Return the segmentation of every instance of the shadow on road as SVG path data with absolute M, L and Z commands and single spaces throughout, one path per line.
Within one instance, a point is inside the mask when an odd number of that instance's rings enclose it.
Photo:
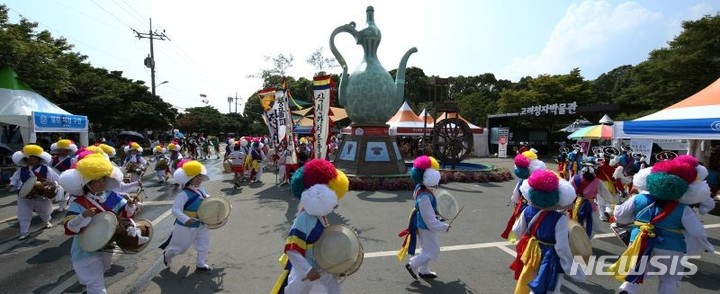
M 371 202 L 385 203 L 392 202 L 404 203 L 412 199 L 412 191 L 382 191 L 382 193 L 378 193 L 375 191 L 363 191 L 358 194 L 358 199 Z M 388 193 L 391 197 L 387 197 Z
M 67 240 L 55 247 L 50 248 L 46 248 L 40 251 L 34 256 L 28 259 L 27 262 L 29 264 L 42 264 L 56 261 L 64 257 L 70 251 L 70 247 L 72 243 L 73 238 L 68 238 Z
M 426 280 L 420 280 L 412 282 L 406 290 L 411 293 L 427 293 L 440 294 L 445 293 L 449 294 L 472 293 L 481 293 L 474 289 L 469 288 L 463 281 L 458 280 L 447 283 L 439 280 L 431 279 Z M 426 284 L 420 281 L 424 281 L 428 284 Z
M 159 275 L 152 279 L 159 287 L 162 293 L 214 293 L 223 291 L 224 276 L 226 275 L 224 268 L 216 268 L 209 272 L 200 272 L 196 271 L 191 273 L 189 267 L 184 266 L 176 274 L 168 269 L 161 271 Z

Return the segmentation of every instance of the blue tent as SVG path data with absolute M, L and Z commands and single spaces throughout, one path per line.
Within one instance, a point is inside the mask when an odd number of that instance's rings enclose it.
M 616 138 L 643 138 L 720 140 L 720 78 L 706 88 L 687 98 L 660 111 L 632 121 L 616 122 L 614 133 Z

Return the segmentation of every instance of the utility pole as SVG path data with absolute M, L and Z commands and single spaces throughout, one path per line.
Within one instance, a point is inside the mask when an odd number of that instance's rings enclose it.
M 238 111 L 238 99 L 239 99 L 237 95 L 237 91 L 235 97 L 235 112 L 237 115 Z
M 150 18 L 150 27 L 148 33 L 141 33 L 134 29 L 132 29 L 136 36 L 140 39 L 146 38 L 150 40 L 150 56 L 145 58 L 144 62 L 145 66 L 151 69 L 151 87 L 152 95 L 156 97 L 155 72 L 154 49 L 153 44 L 153 40 L 160 40 L 162 41 L 171 39 L 165 35 L 165 30 L 161 33 L 153 32 L 152 27 L 152 19 Z

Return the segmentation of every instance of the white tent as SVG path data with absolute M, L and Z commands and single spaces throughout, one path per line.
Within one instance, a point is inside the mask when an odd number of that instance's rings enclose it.
M 36 132 L 76 132 L 80 133 L 80 144 L 88 146 L 88 122 L 85 116 L 74 115 L 64 110 L 37 93 L 18 79 L 16 74 L 10 67 L 4 67 L 0 69 L 0 123 L 16 125 L 20 128 L 23 144 L 36 143 Z
M 425 133 L 429 134 L 432 132 L 433 124 L 431 123 L 425 123 L 422 118 L 416 115 L 407 102 L 404 102 L 400 108 L 393 117 L 392 117 L 386 122 L 389 126 L 389 131 L 390 135 L 399 135 L 401 136 L 406 135 L 410 136 L 415 135 L 422 135 Z

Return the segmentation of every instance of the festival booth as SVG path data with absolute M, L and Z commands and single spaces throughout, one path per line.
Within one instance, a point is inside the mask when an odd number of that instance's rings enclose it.
M 426 123 L 423 119 L 416 115 L 407 102 L 404 102 L 400 108 L 393 117 L 392 117 L 386 122 L 389 126 L 389 134 L 396 136 L 414 136 L 432 133 L 434 123 Z
M 73 132 L 80 133 L 80 145 L 88 146 L 88 121 L 86 116 L 73 115 L 48 100 L 34 91 L 17 78 L 17 74 L 10 67 L 2 67 L 0 71 L 0 123 L 16 125 L 20 128 L 22 139 L 22 145 L 36 142 L 36 133 L 47 132 Z
M 616 122 L 614 126 L 615 138 L 622 139 L 688 139 L 688 153 L 694 155 L 701 161 L 709 155 L 709 140 L 720 140 L 720 78 L 706 88 L 687 98 L 660 111 L 637 119 L 632 121 Z

